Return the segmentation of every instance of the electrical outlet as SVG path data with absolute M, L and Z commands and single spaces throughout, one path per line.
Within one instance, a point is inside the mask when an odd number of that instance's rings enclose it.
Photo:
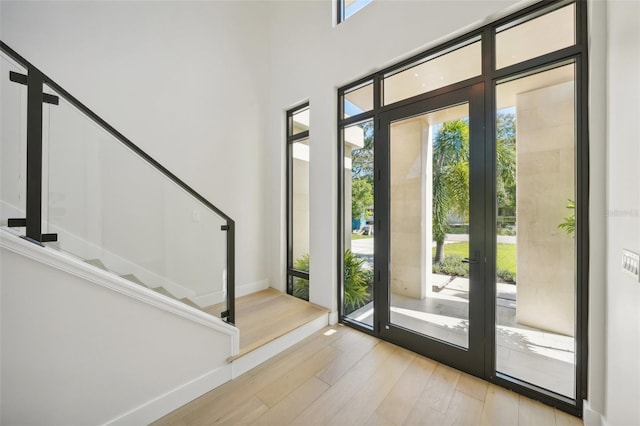
M 629 250 L 623 249 L 623 255 L 622 262 L 623 270 L 632 276 L 636 281 L 640 281 L 640 255 Z

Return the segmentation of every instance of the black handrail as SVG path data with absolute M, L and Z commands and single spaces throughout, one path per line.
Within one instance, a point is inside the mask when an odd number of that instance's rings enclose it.
M 1 40 L 0 41 L 0 50 L 27 69 L 27 176 L 26 229 L 26 239 L 41 245 L 47 241 L 51 241 L 54 236 L 41 233 L 42 171 L 42 103 L 44 99 L 43 88 L 45 84 L 128 148 L 220 217 L 227 223 L 221 229 L 227 232 L 227 240 L 226 244 L 227 252 L 227 310 L 221 314 L 230 323 L 235 324 L 235 221 L 229 216 L 202 196 L 103 119 Z

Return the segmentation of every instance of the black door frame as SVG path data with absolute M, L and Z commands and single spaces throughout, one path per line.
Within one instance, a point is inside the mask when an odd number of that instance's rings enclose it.
M 483 82 L 485 89 L 485 158 L 487 163 L 492 165 L 495 160 L 495 86 L 497 82 L 572 62 L 576 65 L 576 195 L 576 316 L 575 341 L 576 347 L 575 398 L 571 399 L 536 386 L 496 372 L 494 345 L 487 345 L 484 357 L 485 366 L 483 374 L 477 374 L 487 380 L 575 415 L 582 416 L 583 401 L 587 396 L 589 276 L 589 143 L 588 120 L 588 48 L 587 3 L 582 0 L 543 0 L 470 32 L 359 79 L 338 89 L 337 107 L 338 137 L 338 150 L 337 250 L 338 312 L 340 321 L 361 331 L 376 336 L 380 336 L 380 326 L 376 323 L 370 327 L 345 316 L 343 304 L 344 201 L 344 155 L 343 128 L 370 120 L 376 122 L 385 111 L 468 86 Z M 385 106 L 382 101 L 383 78 L 418 61 L 475 38 L 482 38 L 482 75 Z M 495 35 L 498 28 L 555 10 L 569 4 L 576 4 L 576 25 L 575 44 L 498 70 L 495 63 Z M 491 200 L 495 200 L 495 173 L 485 173 L 486 192 L 485 231 L 485 283 L 495 278 L 495 232 L 496 210 Z M 373 106 L 370 110 L 351 116 L 345 114 L 343 101 L 348 93 L 371 84 L 373 85 Z M 495 286 L 487 286 L 485 294 L 485 316 L 495 320 Z M 484 335 L 485 340 L 495 341 L 495 322 L 486 321 Z M 374 299 L 374 310 L 380 310 L 380 300 Z M 377 124 L 374 128 L 374 138 L 379 138 Z M 376 241 L 375 251 L 382 249 Z
M 374 310 L 374 322 L 379 324 L 379 337 L 439 361 L 445 362 L 461 370 L 477 375 L 484 375 L 484 323 L 485 319 L 484 308 L 484 225 L 485 202 L 484 179 L 485 170 L 484 147 L 484 83 L 479 83 L 472 86 L 432 97 L 407 105 L 386 111 L 380 115 L 376 126 L 379 130 L 374 143 L 376 155 L 374 161 L 376 173 L 375 198 L 376 219 L 381 222 L 375 239 L 374 266 L 375 275 L 379 278 L 375 285 L 376 293 L 373 298 L 379 301 L 378 309 Z M 469 344 L 467 349 L 421 335 L 393 324 L 390 318 L 390 216 L 390 123 L 465 103 L 469 106 L 470 138 L 470 152 L 469 156 L 470 172 L 470 256 L 477 263 L 470 263 L 470 282 L 469 311 Z

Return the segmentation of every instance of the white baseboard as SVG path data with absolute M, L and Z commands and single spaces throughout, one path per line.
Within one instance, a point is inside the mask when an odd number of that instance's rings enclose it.
M 232 371 L 231 364 L 226 364 L 172 390 L 104 424 L 107 425 L 130 425 L 135 426 L 144 424 L 148 424 L 160 418 L 209 391 L 231 380 L 232 378 Z
M 239 297 L 254 293 L 269 288 L 269 283 L 267 279 L 263 279 L 263 280 L 245 284 L 236 287 L 236 297 Z
M 271 358 L 327 326 L 328 324 L 328 316 L 324 314 L 316 319 L 300 327 L 245 355 L 237 359 L 232 362 L 232 377 L 235 378 L 241 375 Z
M 608 424 L 604 418 L 604 416 L 591 408 L 589 402 L 583 399 L 583 422 L 585 426 L 608 426 Z
M 193 296 L 189 298 L 198 305 L 202 307 L 210 306 L 222 302 L 227 299 L 224 291 L 215 291 L 205 294 Z M 236 286 L 236 298 L 257 292 L 269 288 L 268 279 L 263 280 L 238 286 Z

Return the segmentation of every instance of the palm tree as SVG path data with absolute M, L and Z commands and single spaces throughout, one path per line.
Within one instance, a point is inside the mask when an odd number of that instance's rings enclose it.
M 467 122 L 463 120 L 454 120 L 444 123 L 438 132 L 433 143 L 432 224 L 433 239 L 436 243 L 435 263 L 441 262 L 444 257 L 444 242 L 448 227 L 448 214 L 452 211 L 466 218 L 468 216 L 469 202 L 469 127 Z
M 468 220 L 469 200 L 469 126 L 467 120 L 454 120 L 444 123 L 438 131 L 433 144 L 433 173 L 432 224 L 433 239 L 436 243 L 436 251 L 434 261 L 439 264 L 444 257 L 444 241 L 448 228 L 448 216 L 451 211 Z M 498 203 L 506 207 L 515 207 L 516 170 L 516 153 L 515 114 L 511 112 L 500 112 L 497 117 L 496 128 L 496 153 L 497 187 L 500 193 Z

